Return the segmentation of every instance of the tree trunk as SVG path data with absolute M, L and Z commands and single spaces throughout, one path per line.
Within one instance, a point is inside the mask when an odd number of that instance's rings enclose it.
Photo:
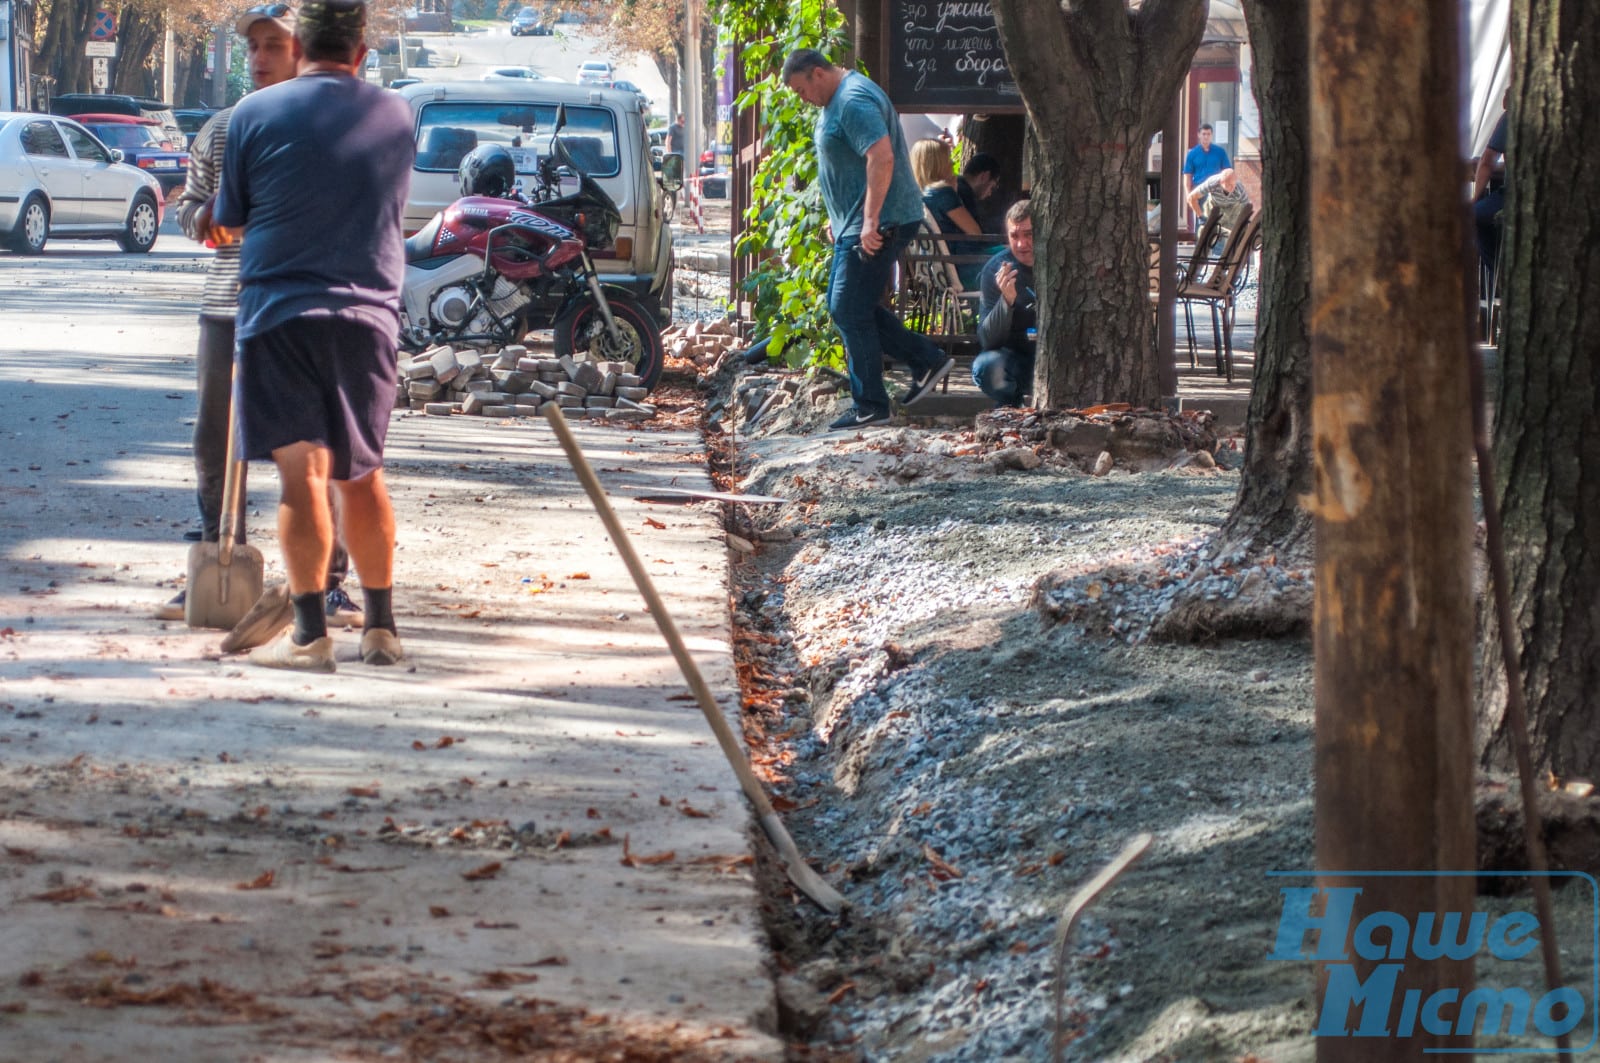
M 50 95 L 90 90 L 90 65 L 84 51 L 90 29 L 94 6 L 89 0 L 56 0 L 51 5 L 39 54 L 38 71 L 55 79 Z
M 1308 13 L 1304 0 L 1247 0 L 1244 5 L 1257 74 L 1254 85 L 1261 117 L 1262 155 L 1262 244 L 1254 375 L 1246 431 L 1245 461 L 1235 504 L 1216 538 L 1225 553 L 1276 554 L 1283 564 L 1306 564 L 1311 558 L 1313 521 L 1300 502 L 1312 487 L 1312 458 L 1310 449 L 1311 361 L 1307 324 L 1311 294 L 1309 165 L 1307 138 L 1311 129 Z
M 1600 75 L 1600 6 L 1540 0 L 1514 0 L 1511 19 L 1516 63 L 1512 88 L 1505 240 L 1502 249 L 1502 319 L 1493 460 L 1507 549 L 1511 598 L 1535 764 L 1563 776 L 1600 776 L 1600 595 L 1600 550 L 1593 539 L 1600 520 L 1600 312 L 1593 292 L 1600 273 L 1600 232 L 1593 211 L 1600 184 L 1590 153 L 1600 141 L 1600 95 L 1592 89 Z M 1480 730 L 1486 762 L 1508 766 L 1511 755 L 1504 727 L 1504 679 L 1492 609 L 1486 609 L 1480 688 L 1484 707 Z
M 110 91 L 141 96 L 160 96 L 155 89 L 150 59 L 161 38 L 162 17 L 160 12 L 124 5 L 119 19 L 118 32 L 118 57 L 114 60 L 115 72 Z
M 1422 913 L 1472 913 L 1474 877 L 1341 875 L 1352 869 L 1425 872 L 1475 870 L 1471 721 L 1470 426 L 1463 353 L 1469 349 L 1463 263 L 1465 214 L 1456 191 L 1461 187 L 1457 0 L 1312 0 L 1311 212 L 1315 478 L 1316 836 L 1318 887 L 1359 887 L 1350 926 L 1376 911 L 1394 912 L 1416 927 Z M 1319 1063 L 1414 1061 L 1422 1048 L 1461 1045 L 1461 1040 L 1419 1033 L 1409 1037 L 1323 1037 L 1316 1044 Z M 1407 954 L 1383 1025 L 1391 1029 L 1406 993 L 1471 989 L 1472 959 L 1427 961 Z M 1324 1006 L 1339 999 L 1334 978 L 1369 979 L 1378 966 L 1349 952 L 1348 940 L 1339 943 L 1348 960 L 1319 966 L 1319 994 Z M 1375 215 L 1365 190 L 1380 189 L 1386 209 Z
M 1041 354 L 1036 367 L 1035 393 L 1041 405 L 1067 407 L 1119 401 L 1154 407 L 1161 397 L 1148 285 L 1149 244 L 1145 223 L 1145 158 L 1152 135 L 1159 128 L 1203 35 L 1206 7 L 1200 0 L 1149 0 L 1134 11 L 1122 0 L 1085 0 L 1065 7 L 1057 0 L 994 0 L 993 7 L 1010 70 L 1015 76 L 1040 144 L 1049 148 L 1035 153 L 1034 201 Z

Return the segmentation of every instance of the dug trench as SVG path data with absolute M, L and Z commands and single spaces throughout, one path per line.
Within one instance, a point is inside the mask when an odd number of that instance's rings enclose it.
M 769 857 L 762 868 L 782 1031 L 794 1060 L 1050 1060 L 1056 976 L 1064 987 L 1061 1039 L 1069 1060 L 1312 1060 L 1315 975 L 1309 962 L 1272 959 L 1285 880 L 1268 875 L 1313 868 L 1313 706 L 1309 568 L 1218 552 L 1211 540 L 1236 494 L 1243 440 L 1200 417 L 1170 418 L 1113 409 L 1079 417 L 1019 410 L 834 436 L 819 431 L 845 404 L 832 382 L 720 361 L 705 379 L 705 432 L 716 475 L 726 489 L 788 499 L 788 504 L 728 506 L 735 645 L 750 753 L 800 849 L 851 904 L 837 917 L 806 901 Z M 1154 835 L 1150 850 L 1089 910 L 1058 964 L 1055 938 L 1063 909 L 1076 889 L 1140 831 Z M 1485 866 L 1520 866 L 1515 813 L 1506 809 L 1504 781 L 1484 783 Z M 1573 888 L 1556 894 L 1560 940 L 1583 954 L 1593 897 Z M 1167 618 L 1177 603 L 1235 637 L 1176 641 Z M 1537 954 L 1517 964 L 1479 959 L 1479 979 L 1538 985 Z M 1568 835 L 1595 839 L 1592 802 L 1568 795 Z M 1588 994 L 1594 956 L 1571 956 L 1567 979 Z M 1482 900 L 1488 912 L 1527 906 L 1526 895 Z M 1565 855 L 1593 860 L 1579 840 Z M 1528 1042 L 1483 1036 L 1480 1046 Z

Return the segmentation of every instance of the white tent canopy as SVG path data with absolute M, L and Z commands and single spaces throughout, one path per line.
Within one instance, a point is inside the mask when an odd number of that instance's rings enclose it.
M 1509 28 L 1510 0 L 1463 0 L 1467 6 L 1467 75 L 1465 127 L 1462 135 L 1472 158 L 1481 153 L 1502 111 L 1502 99 L 1510 84 L 1510 43 Z

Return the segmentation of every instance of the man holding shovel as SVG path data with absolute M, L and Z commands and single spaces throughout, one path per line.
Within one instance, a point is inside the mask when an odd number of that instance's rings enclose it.
M 336 668 L 321 586 L 335 538 L 327 485 L 338 490 L 341 534 L 362 580 L 367 607 L 360 655 L 367 664 L 394 664 L 403 658 L 392 612 L 394 518 L 382 471 L 382 452 L 395 396 L 399 293 L 404 267 L 401 219 L 414 157 L 411 114 L 402 98 L 363 81 L 367 6 L 358 0 L 308 0 L 300 9 L 294 32 L 302 53 L 298 78 L 250 94 L 234 110 L 212 224 L 224 239 L 242 235 L 235 391 L 242 457 L 275 461 L 282 487 L 278 524 L 295 620 L 291 628 L 250 655 L 251 662 L 267 667 L 326 672 Z
M 221 243 L 208 267 L 200 317 L 200 334 L 196 360 L 198 407 L 193 441 L 202 527 L 196 536 L 206 543 L 219 541 L 225 468 L 231 459 L 226 450 L 231 393 L 238 291 L 239 243 Z M 246 41 L 248 71 L 257 90 L 295 77 L 299 59 L 292 13 L 283 2 L 253 6 L 237 19 L 234 30 Z M 211 239 L 211 214 L 233 108 L 229 106 L 211 117 L 195 138 L 187 182 L 178 204 L 178 220 L 191 240 L 206 241 Z M 225 653 L 250 648 L 276 636 L 292 619 L 287 587 L 272 586 L 222 642 Z M 365 618 L 341 586 L 350 566 L 347 552 L 337 544 L 330 559 L 325 588 L 325 609 L 331 624 L 360 627 Z M 157 619 L 183 620 L 186 591 L 156 610 Z

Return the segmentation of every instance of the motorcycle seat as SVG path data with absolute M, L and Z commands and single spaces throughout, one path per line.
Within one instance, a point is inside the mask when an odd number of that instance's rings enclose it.
M 428 260 L 435 258 L 433 249 L 442 221 L 442 214 L 435 216 L 425 225 L 413 235 L 405 239 L 405 263 L 429 269 L 430 264 Z M 454 256 L 438 256 L 438 265 Z

